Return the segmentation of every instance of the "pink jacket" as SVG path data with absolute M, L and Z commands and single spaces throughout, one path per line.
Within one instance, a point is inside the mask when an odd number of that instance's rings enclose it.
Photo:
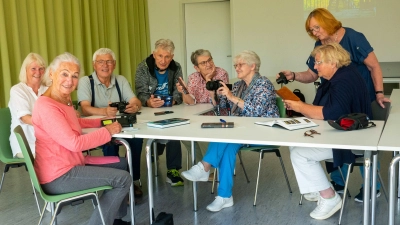
M 72 168 L 76 166 L 84 166 L 84 158 L 82 151 L 90 149 L 106 143 L 111 140 L 111 136 L 106 128 L 101 128 L 88 134 L 82 134 L 82 128 L 87 128 L 100 127 L 100 119 L 87 119 L 77 118 L 74 108 L 58 102 L 46 96 L 40 96 L 35 104 L 32 115 L 32 121 L 34 128 L 36 139 L 36 155 L 34 167 L 40 183 L 43 184 L 50 182 L 65 174 Z

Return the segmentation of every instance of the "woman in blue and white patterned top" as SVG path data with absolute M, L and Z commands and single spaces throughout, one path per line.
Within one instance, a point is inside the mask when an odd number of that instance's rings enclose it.
M 279 117 L 279 111 L 276 102 L 276 97 L 272 83 L 266 77 L 262 77 L 259 73 L 260 64 L 260 59 L 258 55 L 251 51 L 243 51 L 234 58 L 234 65 L 237 75 L 240 80 L 233 85 L 231 92 L 226 85 L 221 82 L 222 86 L 217 90 L 218 94 L 223 95 L 220 102 L 225 102 L 227 99 L 231 106 L 231 114 L 235 116 L 256 117 Z M 188 171 L 182 172 L 182 176 L 191 181 L 208 181 L 209 173 L 211 167 L 219 168 L 220 178 L 220 183 L 218 189 L 218 195 L 215 199 L 207 208 L 210 211 L 216 212 L 222 209 L 233 205 L 232 189 L 233 185 L 233 174 L 235 166 L 237 153 L 244 144 L 228 143 L 210 143 L 205 156 L 202 161 L 195 165 Z M 225 103 L 220 106 L 224 107 Z

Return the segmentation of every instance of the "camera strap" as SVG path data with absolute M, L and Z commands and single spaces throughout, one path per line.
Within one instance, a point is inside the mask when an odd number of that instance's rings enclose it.
M 87 76 L 89 77 L 91 87 L 92 97 L 91 106 L 94 107 L 95 101 L 94 84 L 94 80 L 92 75 Z M 115 85 L 119 96 L 119 100 L 120 102 L 122 101 L 121 92 L 119 86 L 119 85 L 116 78 L 115 79 Z

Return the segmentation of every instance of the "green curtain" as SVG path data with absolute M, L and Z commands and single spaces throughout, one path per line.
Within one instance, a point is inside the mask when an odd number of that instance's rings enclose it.
M 117 65 L 113 73 L 124 75 L 132 85 L 134 90 L 134 78 L 137 65 L 150 53 L 149 30 L 147 0 L 0 0 L 0 107 L 6 107 L 9 100 L 9 92 L 11 87 L 19 82 L 18 76 L 22 62 L 28 53 L 33 52 L 40 54 L 49 64 L 56 56 L 64 52 L 69 52 L 75 55 L 80 60 L 86 75 L 93 73 L 92 60 L 93 53 L 98 49 L 104 47 L 110 48 L 116 53 Z M 76 100 L 76 91 L 72 96 Z

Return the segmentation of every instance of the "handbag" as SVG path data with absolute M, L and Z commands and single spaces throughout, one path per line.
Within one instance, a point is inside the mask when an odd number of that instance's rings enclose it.
M 173 219 L 173 214 L 168 213 L 164 212 L 162 212 L 158 214 L 155 220 L 152 224 L 153 225 L 172 225 L 174 224 Z
M 377 126 L 372 122 L 370 121 L 368 116 L 364 113 L 353 113 L 349 114 L 343 115 L 336 120 L 328 120 L 329 124 L 336 129 L 349 131 L 354 130 L 364 129 Z

